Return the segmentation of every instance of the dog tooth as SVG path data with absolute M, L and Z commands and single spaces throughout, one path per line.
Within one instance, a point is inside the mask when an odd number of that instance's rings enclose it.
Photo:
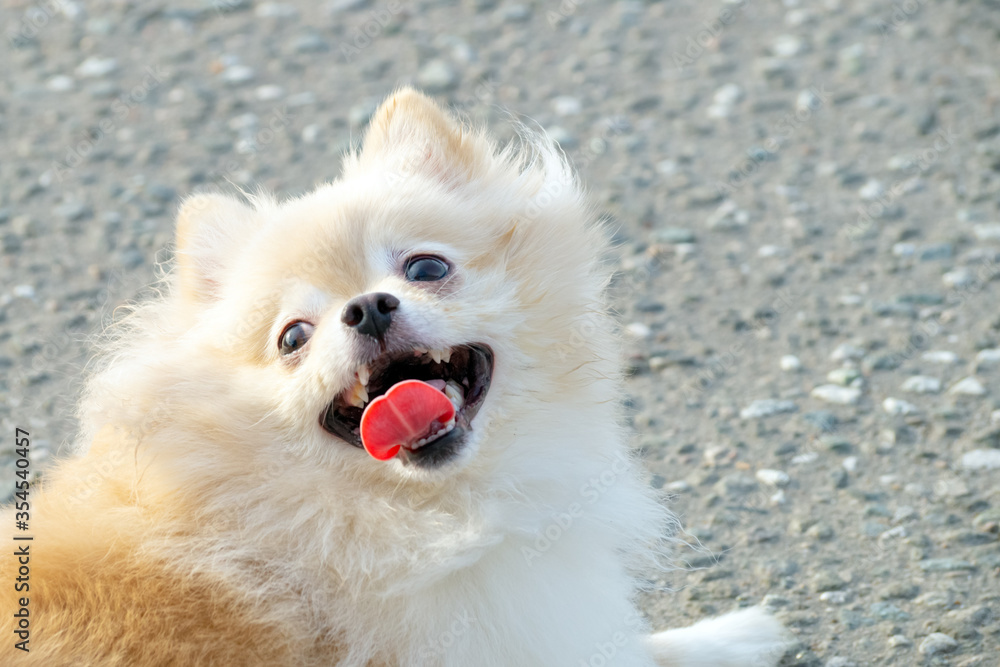
M 442 351 L 438 349 L 433 349 L 428 352 L 435 363 L 440 363 L 442 359 Z
M 364 364 L 359 367 L 357 372 L 358 380 L 362 386 L 367 386 L 368 382 L 370 378 L 370 370 L 367 364 Z
M 464 392 L 459 384 L 449 379 L 443 391 L 446 395 L 456 407 L 460 407 L 464 402 Z
M 416 347 L 412 350 L 414 351 L 414 355 L 418 357 L 427 354 L 428 350 L 424 348 Z
M 449 348 L 441 351 L 441 360 L 445 363 L 449 363 L 451 356 L 451 349 Z
M 368 394 L 366 388 L 359 382 L 355 382 L 351 389 L 350 394 L 348 398 L 348 402 L 355 407 L 363 408 L 368 401 Z
M 430 435 L 415 442 L 411 447 L 413 450 L 418 449 L 428 443 L 441 437 L 454 430 L 456 423 L 454 415 L 441 429 Z

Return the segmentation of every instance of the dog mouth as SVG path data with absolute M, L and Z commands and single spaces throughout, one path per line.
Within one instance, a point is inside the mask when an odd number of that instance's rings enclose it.
M 403 352 L 384 353 L 369 363 L 358 367 L 354 383 L 334 398 L 321 415 L 321 425 L 329 433 L 356 447 L 362 448 L 361 423 L 366 406 L 401 382 L 409 380 L 421 381 L 442 392 L 455 408 L 454 418 L 443 424 L 436 424 L 418 439 L 405 443 L 398 456 L 403 462 L 428 467 L 444 462 L 458 452 L 488 392 L 492 379 L 494 355 L 487 345 L 476 343 L 439 350 L 416 348 Z

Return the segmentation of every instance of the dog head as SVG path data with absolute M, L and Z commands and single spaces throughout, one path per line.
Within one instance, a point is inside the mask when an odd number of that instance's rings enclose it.
M 360 150 L 346 159 L 342 177 L 302 197 L 281 203 L 259 195 L 245 202 L 221 195 L 197 195 L 185 201 L 177 225 L 177 271 L 159 327 L 174 333 L 154 335 L 161 363 L 155 390 L 172 402 L 171 417 L 192 420 L 206 437 L 237 450 L 236 456 L 253 456 L 252 449 L 276 447 L 317 467 L 335 466 L 398 479 L 446 476 L 477 462 L 485 466 L 515 452 L 519 434 L 531 433 L 544 443 L 546 433 L 586 432 L 579 406 L 615 402 L 606 383 L 615 375 L 615 350 L 600 300 L 606 278 L 598 258 L 605 241 L 562 156 L 548 142 L 524 140 L 501 150 L 483 134 L 468 131 L 423 95 L 405 89 L 391 96 L 376 113 Z M 418 379 L 441 390 L 456 407 L 454 421 L 415 435 L 388 461 L 376 461 L 363 450 L 359 430 L 363 408 L 400 381 Z M 559 406 L 573 406 L 575 416 L 560 417 Z M 548 455 L 535 444 L 523 457 Z

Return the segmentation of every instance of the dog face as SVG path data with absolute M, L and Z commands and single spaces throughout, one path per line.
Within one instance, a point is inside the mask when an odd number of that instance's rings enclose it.
M 603 280 L 596 257 L 603 242 L 560 155 L 546 145 L 500 151 L 483 135 L 469 134 L 424 96 L 404 90 L 391 97 L 376 113 L 361 152 L 347 158 L 342 179 L 282 205 L 258 196 L 250 206 L 218 195 L 199 195 L 185 203 L 178 220 L 178 266 L 174 315 L 199 362 L 184 366 L 225 381 L 228 389 L 214 391 L 220 415 L 239 424 L 240 438 L 275 443 L 320 465 L 349 466 L 399 478 L 449 475 L 478 460 L 483 466 L 500 456 L 521 427 L 544 432 L 555 406 L 577 404 L 596 378 L 613 376 L 613 347 L 600 315 Z M 443 391 L 457 409 L 453 422 L 419 434 L 387 462 L 375 461 L 362 450 L 359 426 L 364 406 L 406 378 L 422 380 Z

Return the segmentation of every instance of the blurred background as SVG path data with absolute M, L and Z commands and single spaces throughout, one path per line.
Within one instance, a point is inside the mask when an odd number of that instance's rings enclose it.
M 38 472 L 74 438 L 74 404 L 93 348 L 88 341 L 171 260 L 172 220 L 180 198 L 196 191 L 262 186 L 289 197 L 338 176 L 341 154 L 357 143 L 376 104 L 399 84 L 415 85 L 501 137 L 511 137 L 510 115 L 544 127 L 563 147 L 616 231 L 614 306 L 622 320 L 629 374 L 624 401 L 653 485 L 667 495 L 689 530 L 674 572 L 654 575 L 642 605 L 658 627 L 764 600 L 800 639 L 785 665 L 996 665 L 1000 644 L 1000 180 L 1000 3 L 848 0 L 805 1 L 333 0 L 324 2 L 0 0 L 3 74 L 0 78 L 0 419 L 6 434 L 0 453 L 2 488 L 13 487 L 14 426 L 30 429 Z

